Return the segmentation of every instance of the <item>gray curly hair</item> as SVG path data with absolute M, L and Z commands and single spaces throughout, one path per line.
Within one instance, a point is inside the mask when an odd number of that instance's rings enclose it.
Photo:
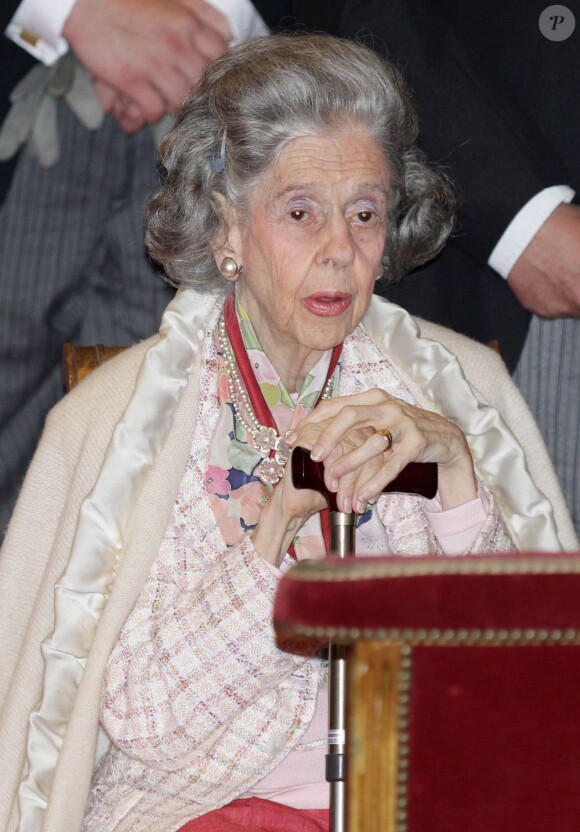
M 391 176 L 388 231 L 383 261 L 386 282 L 393 283 L 408 271 L 434 257 L 444 245 L 453 225 L 455 203 L 453 191 L 445 176 L 428 165 L 422 152 L 415 144 L 419 128 L 407 89 L 398 71 L 364 45 L 324 35 L 276 35 L 248 41 L 209 64 L 202 79 L 183 106 L 171 131 L 162 142 L 159 159 L 165 171 L 164 186 L 150 203 L 145 243 L 153 259 L 161 263 L 174 286 L 184 283 L 206 291 L 215 291 L 223 282 L 213 256 L 212 243 L 228 234 L 217 193 L 247 216 L 250 194 L 275 161 L 284 144 L 295 138 L 355 127 L 366 131 L 383 150 Z M 210 160 L 218 155 L 225 135 L 225 164 L 222 170 L 214 170 Z

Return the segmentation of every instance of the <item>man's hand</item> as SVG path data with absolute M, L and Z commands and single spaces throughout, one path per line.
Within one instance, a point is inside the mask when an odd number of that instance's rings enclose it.
M 94 87 L 104 111 L 109 112 L 114 116 L 119 123 L 123 131 L 129 134 L 134 133 L 141 129 L 147 122 L 141 106 L 134 101 L 127 98 L 124 94 L 119 92 L 117 89 L 101 79 L 93 78 Z
M 580 317 L 580 206 L 563 203 L 557 207 L 542 226 L 516 262 L 508 276 L 508 283 L 526 309 L 546 318 L 568 317 L 575 318 Z
M 193 84 L 199 79 L 208 61 L 226 51 L 231 34 L 226 18 L 203 0 L 77 0 L 64 26 L 63 33 L 76 55 L 95 79 L 97 92 L 105 109 L 113 112 L 125 130 L 132 132 L 141 127 L 144 122 L 154 123 L 164 115 L 179 108 Z

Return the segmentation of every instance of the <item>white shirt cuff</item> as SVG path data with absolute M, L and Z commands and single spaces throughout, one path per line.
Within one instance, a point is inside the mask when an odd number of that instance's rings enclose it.
M 23 0 L 8 26 L 5 34 L 12 40 L 46 65 L 51 65 L 62 55 L 68 51 L 68 43 L 61 35 L 65 23 L 76 0 L 27 0 Z
M 575 195 L 574 190 L 566 185 L 556 185 L 544 189 L 529 200 L 515 216 L 507 227 L 494 248 L 488 260 L 488 265 L 506 279 L 514 265 L 540 228 L 555 209 L 563 202 L 571 202 Z
M 232 32 L 231 47 L 255 37 L 269 35 L 269 29 L 253 5 L 249 0 L 206 0 L 227 18 Z
M 46 65 L 52 65 L 57 59 L 68 51 L 68 43 L 60 34 L 76 0 L 50 0 L 50 4 L 43 0 L 23 0 L 4 33 L 12 40 Z M 233 36 L 230 45 L 234 45 L 252 38 L 269 34 L 269 29 L 257 11 L 249 0 L 206 0 L 224 14 L 228 20 Z

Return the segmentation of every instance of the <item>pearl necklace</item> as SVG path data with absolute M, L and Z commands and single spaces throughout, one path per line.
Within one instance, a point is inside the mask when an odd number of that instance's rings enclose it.
M 277 484 L 284 474 L 286 464 L 290 455 L 291 449 L 287 441 L 289 430 L 281 437 L 274 428 L 265 426 L 258 421 L 245 388 L 238 372 L 238 368 L 234 353 L 227 335 L 223 314 L 218 323 L 218 335 L 228 381 L 228 387 L 235 415 L 247 435 L 251 437 L 253 447 L 265 457 L 258 470 L 258 477 L 264 485 L 272 487 Z M 321 399 L 331 398 L 333 391 L 333 373 L 326 383 Z

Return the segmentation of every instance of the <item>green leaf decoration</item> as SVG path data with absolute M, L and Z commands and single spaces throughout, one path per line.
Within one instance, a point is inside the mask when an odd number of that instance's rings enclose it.
M 280 381 L 279 390 L 280 396 L 280 400 L 283 404 L 292 409 L 295 409 L 295 404 L 287 390 L 284 384 Z
M 228 450 L 228 459 L 231 463 L 231 467 L 241 471 L 247 475 L 251 475 L 255 467 L 261 462 L 262 457 L 257 451 L 248 445 L 234 440 L 230 444 Z
M 235 420 L 235 425 L 234 430 L 235 436 L 235 440 L 240 443 L 247 444 L 248 440 L 246 432 L 244 428 L 239 420 Z
M 246 310 L 241 303 L 237 294 L 236 295 L 236 310 L 238 317 L 241 321 L 250 321 L 249 315 Z
M 240 329 L 246 349 L 255 349 L 262 350 L 261 346 L 258 340 L 252 325 L 250 321 L 240 320 Z
M 316 391 L 306 395 L 304 398 L 300 399 L 300 404 L 306 409 L 312 409 L 316 404 L 319 395 L 318 391 Z
M 261 391 L 268 406 L 271 409 L 281 401 L 281 389 L 276 385 L 266 383 L 262 383 L 260 386 Z

